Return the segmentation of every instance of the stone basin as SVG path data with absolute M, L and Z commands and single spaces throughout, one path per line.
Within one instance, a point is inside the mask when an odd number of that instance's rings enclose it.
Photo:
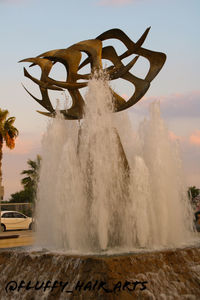
M 200 245 L 179 249 L 174 249 L 149 252 L 132 253 L 117 255 L 86 255 L 86 256 L 57 253 L 21 249 L 9 250 L 0 251 L 0 299 L 82 299 L 86 300 L 91 299 L 118 299 L 122 300 L 131 299 L 200 299 Z

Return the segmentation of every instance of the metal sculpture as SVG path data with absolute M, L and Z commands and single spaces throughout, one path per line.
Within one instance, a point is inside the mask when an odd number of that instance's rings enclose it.
M 72 99 L 72 105 L 69 109 L 59 111 L 64 115 L 65 119 L 74 120 L 83 118 L 84 112 L 84 100 L 79 89 L 86 87 L 91 76 L 96 70 L 102 70 L 102 59 L 109 60 L 113 65 L 103 70 L 108 72 L 109 80 L 121 78 L 130 82 L 135 86 L 135 90 L 132 96 L 127 101 L 113 91 L 114 107 L 115 112 L 121 111 L 128 108 L 138 102 L 144 95 L 150 86 L 150 83 L 159 72 L 165 63 L 166 57 L 164 53 L 152 51 L 141 47 L 150 29 L 149 26 L 139 40 L 135 44 L 121 29 L 111 29 L 99 35 L 96 39 L 83 41 L 75 44 L 65 49 L 60 49 L 48 51 L 37 56 L 38 57 L 24 59 L 19 62 L 31 62 L 30 67 L 37 65 L 41 68 L 41 76 L 40 80 L 30 75 L 28 71 L 24 67 L 24 75 L 38 85 L 42 96 L 41 100 L 37 98 L 33 95 L 24 87 L 27 92 L 41 105 L 49 112 L 38 112 L 48 116 L 54 117 L 56 113 L 52 105 L 48 94 L 48 90 L 53 90 L 62 91 L 67 89 Z M 130 73 L 130 69 L 134 66 L 139 56 L 146 58 L 150 64 L 149 71 L 144 79 L 139 78 Z M 60 81 L 52 79 L 49 75 L 53 65 L 58 62 L 62 63 L 66 67 L 66 81 Z M 108 39 L 119 39 L 128 49 L 119 57 L 113 46 L 102 47 L 102 42 Z M 78 71 L 89 63 L 91 66 L 91 74 L 79 74 Z M 122 60 L 133 54 L 137 55 L 125 66 L 122 62 Z M 89 56 L 81 63 L 82 52 L 86 53 Z M 86 80 L 83 82 L 78 82 L 78 80 Z

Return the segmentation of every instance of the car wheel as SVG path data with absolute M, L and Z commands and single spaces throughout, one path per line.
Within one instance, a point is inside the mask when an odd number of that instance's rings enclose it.
M 3 224 L 1 224 L 1 232 L 7 231 L 6 230 L 5 225 Z
M 29 230 L 32 230 L 32 222 L 29 226 Z

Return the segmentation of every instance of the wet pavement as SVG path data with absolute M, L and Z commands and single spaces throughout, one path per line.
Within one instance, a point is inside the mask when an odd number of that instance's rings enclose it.
M 34 242 L 34 232 L 30 230 L 21 230 L 19 231 L 11 231 L 1 232 L 0 235 L 0 249 L 14 248 L 18 247 L 31 246 Z

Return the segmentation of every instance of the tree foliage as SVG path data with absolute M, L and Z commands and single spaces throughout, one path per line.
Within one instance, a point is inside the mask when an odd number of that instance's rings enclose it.
M 24 189 L 31 190 L 35 193 L 36 193 L 37 185 L 39 178 L 39 172 L 41 161 L 41 157 L 38 155 L 37 154 L 36 160 L 28 160 L 27 163 L 29 167 L 27 170 L 23 170 L 21 173 L 22 175 L 26 175 L 21 181 L 21 182 L 24 187 Z
M 188 188 L 188 195 L 190 199 L 193 199 L 199 195 L 200 195 L 200 189 L 196 188 L 196 186 L 192 186 Z
M 15 117 L 11 117 L 7 118 L 9 114 L 8 110 L 4 110 L 0 109 L 0 141 L 2 144 L 4 140 L 8 148 L 13 149 L 15 146 L 15 139 L 18 135 L 18 131 L 13 125 L 13 124 L 15 121 Z
M 27 161 L 28 167 L 28 169 L 22 171 L 21 174 L 26 176 L 22 178 L 21 182 L 23 186 L 23 190 L 19 192 L 15 193 L 11 195 L 10 202 L 14 203 L 25 202 L 35 203 L 35 199 L 37 190 L 37 186 L 39 178 L 39 171 L 41 162 L 41 158 L 38 154 L 35 161 L 30 159 Z
M 15 117 L 10 117 L 8 118 L 9 113 L 8 110 L 4 110 L 0 109 L 0 185 L 1 187 L 2 179 L 2 165 L 3 151 L 3 147 L 4 141 L 8 148 L 13 149 L 15 146 L 15 140 L 18 135 L 18 131 L 17 128 L 14 127 Z
M 30 192 L 28 191 L 30 190 L 25 189 L 27 190 L 22 190 L 18 192 L 11 194 L 11 197 L 9 202 L 16 203 L 25 203 L 30 202 L 31 204 L 32 200 L 32 196 Z

